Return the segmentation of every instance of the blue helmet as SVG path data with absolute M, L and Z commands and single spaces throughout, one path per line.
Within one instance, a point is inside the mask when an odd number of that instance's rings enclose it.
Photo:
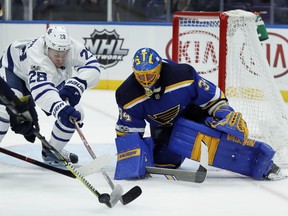
M 138 82 L 143 86 L 145 90 L 145 94 L 148 96 L 152 95 L 154 90 L 154 86 L 156 82 L 159 78 L 162 64 L 162 59 L 155 50 L 154 50 L 150 48 L 140 48 L 135 54 L 133 58 L 133 66 L 132 68 L 135 76 Z

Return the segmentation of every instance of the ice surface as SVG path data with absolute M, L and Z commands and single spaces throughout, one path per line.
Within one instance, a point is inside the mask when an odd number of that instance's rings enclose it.
M 113 180 L 115 184 L 121 184 L 126 192 L 135 185 L 141 186 L 143 193 L 138 199 L 126 206 L 118 202 L 111 210 L 103 204 L 99 204 L 97 198 L 79 181 L 10 157 L 0 153 L 0 216 L 7 216 L 61 216 L 93 216 L 97 215 L 138 216 L 158 215 L 173 216 L 184 216 L 201 215 L 226 216 L 230 215 L 237 216 L 271 215 L 288 216 L 288 180 L 273 182 L 255 181 L 239 175 L 225 171 L 210 168 L 205 182 L 201 184 L 170 181 L 160 178 L 152 178 L 135 181 L 117 181 Z M 110 153 L 114 159 L 106 168 L 108 174 L 112 179 L 115 171 L 116 151 L 114 144 L 115 135 L 114 128 L 118 113 L 114 98 L 114 91 L 107 91 L 94 90 L 85 92 L 81 102 L 85 111 L 85 124 L 82 130 L 86 138 L 92 147 L 96 155 Z M 41 160 L 40 153 L 40 143 L 28 144 L 23 137 L 9 132 L 2 142 L 0 146 L 35 159 Z M 77 133 L 75 133 L 66 149 L 76 152 L 80 157 L 80 163 L 85 163 L 91 160 Z M 99 192 L 111 192 L 108 184 L 100 172 L 88 177 Z M 54 117 L 47 117 L 39 109 L 41 132 L 48 140 Z M 191 161 L 186 161 L 181 168 L 186 169 L 194 169 L 198 165 Z

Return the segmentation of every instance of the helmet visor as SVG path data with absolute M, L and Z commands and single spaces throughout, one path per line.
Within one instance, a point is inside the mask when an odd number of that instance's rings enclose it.
M 150 87 L 154 85 L 158 79 L 160 75 L 161 68 L 161 64 L 158 65 L 158 66 L 150 70 L 142 71 L 136 70 L 134 67 L 133 69 L 135 76 L 138 82 L 144 87 Z

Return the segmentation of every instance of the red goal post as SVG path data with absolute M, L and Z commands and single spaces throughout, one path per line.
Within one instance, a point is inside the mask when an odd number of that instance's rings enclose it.
M 224 55 L 224 50 L 226 50 L 226 44 L 225 39 L 226 41 L 227 23 L 227 16 L 225 13 L 217 12 L 200 12 L 185 11 L 181 12 L 175 12 L 173 16 L 173 21 L 172 50 L 173 50 L 172 55 L 172 60 L 178 62 L 179 62 L 179 37 L 180 37 L 185 33 L 180 33 L 180 23 L 185 17 L 188 19 L 197 19 L 202 17 L 208 20 L 210 20 L 210 22 L 214 22 L 214 25 L 219 27 L 219 43 L 223 45 L 219 47 L 219 54 L 218 77 L 218 85 L 221 90 L 225 92 L 225 71 L 226 59 Z M 221 24 L 221 29 L 220 27 Z M 222 53 L 223 55 L 220 54 Z
M 172 61 L 191 64 L 201 76 L 217 84 L 226 95 L 232 107 L 236 110 L 241 112 L 248 125 L 250 138 L 259 140 L 268 143 L 277 151 L 275 159 L 279 163 L 288 164 L 288 119 L 287 108 L 278 88 L 258 37 L 256 21 L 256 14 L 241 10 L 234 10 L 223 12 L 175 12 L 173 16 L 172 57 Z

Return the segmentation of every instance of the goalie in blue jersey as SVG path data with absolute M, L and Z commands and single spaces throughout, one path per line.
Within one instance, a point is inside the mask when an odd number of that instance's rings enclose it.
M 200 76 L 193 67 L 187 64 L 180 64 L 161 58 L 156 51 L 150 48 L 141 48 L 135 54 L 133 60 L 133 72 L 116 91 L 116 99 L 119 109 L 119 116 L 116 126 L 116 144 L 118 155 L 115 175 L 115 179 L 145 178 L 145 166 L 152 166 L 175 169 L 181 166 L 185 158 L 197 161 L 200 159 L 200 144 L 202 139 L 207 143 L 209 151 L 209 165 L 251 177 L 258 180 L 271 180 L 284 178 L 283 172 L 273 161 L 275 152 L 268 144 L 248 138 L 248 128 L 240 112 L 236 112 L 229 104 L 225 94 L 214 84 Z M 150 127 L 151 137 L 143 137 L 147 123 Z

